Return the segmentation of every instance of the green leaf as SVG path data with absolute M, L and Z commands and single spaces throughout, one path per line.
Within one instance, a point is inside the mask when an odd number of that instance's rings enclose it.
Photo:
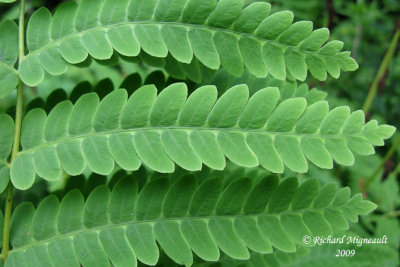
M 8 184 L 10 180 L 10 171 L 9 166 L 7 162 L 0 161 L 0 192 L 2 192 L 6 189 Z
M 43 149 L 36 151 L 33 158 L 33 162 L 37 173 L 39 175 L 43 178 L 49 181 L 56 180 L 60 179 L 62 176 L 61 165 L 59 160 L 57 156 L 56 149 L 53 145 L 52 147 L 47 147 Z
M 248 91 L 247 86 L 243 85 L 239 85 L 232 88 L 221 96 L 214 106 L 208 118 L 208 124 L 213 127 L 230 127 L 236 124 L 246 104 L 248 97 Z
M 167 46 L 169 51 L 174 58 L 180 62 L 185 63 L 191 63 L 193 56 L 193 52 L 190 45 L 187 35 L 187 29 L 182 28 L 177 26 L 163 25 L 161 29 L 161 33 L 164 41 Z
M 123 229 L 119 228 L 114 229 L 110 229 L 102 231 L 100 235 L 100 239 L 106 253 L 110 259 L 112 263 L 116 266 L 133 266 L 135 267 L 137 263 L 136 256 L 133 250 L 128 243 L 128 241 L 125 237 L 125 233 Z
M 61 233 L 65 234 L 81 229 L 83 226 L 83 222 L 82 217 L 84 209 L 84 199 L 82 195 L 79 191 L 75 189 L 69 192 L 62 200 L 59 209 L 59 214 L 57 218 L 57 227 Z
M 302 251 L 301 234 L 310 234 L 307 229 L 311 229 L 313 235 L 331 233 L 335 226 L 331 224 L 340 222 L 340 230 L 347 230 L 348 226 L 345 218 L 350 212 L 355 215 L 369 213 L 374 205 L 357 195 L 340 203 L 327 201 L 321 198 L 326 193 L 330 195 L 329 199 L 343 198 L 343 191 L 332 191 L 330 185 L 310 195 L 311 190 L 303 190 L 318 183 L 314 180 L 298 187 L 297 178 L 288 178 L 279 183 L 276 176 L 261 177 L 256 185 L 253 179 L 243 178 L 226 179 L 225 189 L 223 191 L 221 177 L 206 179 L 199 183 L 197 177 L 191 174 L 177 179 L 172 183 L 165 177 L 150 180 L 139 190 L 136 182 L 130 175 L 122 179 L 113 187 L 112 193 L 103 184 L 92 191 L 84 204 L 82 194 L 77 190 L 70 191 L 60 202 L 52 195 L 43 200 L 36 209 L 29 203 L 23 203 L 16 208 L 11 219 L 11 242 L 13 247 L 6 262 L 6 266 L 15 266 L 26 261 L 31 263 L 55 266 L 59 263 L 74 265 L 78 262 L 84 266 L 90 266 L 94 264 L 107 265 L 110 260 L 113 264 L 132 266 L 136 266 L 136 260 L 152 265 L 156 264 L 159 258 L 159 246 L 175 263 L 189 265 L 193 263 L 193 252 L 205 260 L 219 260 L 220 254 L 219 249 L 234 259 L 249 259 L 251 251 L 266 253 L 272 256 L 272 251 L 277 249 L 289 252 Z M 326 203 L 322 205 L 299 204 L 297 210 L 290 208 L 302 198 L 308 198 L 307 203 Z M 269 191 L 265 197 L 264 188 Z
M 284 60 L 286 64 L 289 73 L 295 78 L 299 80 L 303 81 L 306 79 L 307 75 L 307 66 L 305 62 L 305 58 L 304 55 L 293 49 L 289 49 L 285 52 L 284 56 Z
M 282 181 L 279 186 L 271 197 L 270 201 L 268 205 L 268 209 L 271 213 L 280 212 L 284 211 L 288 209 L 290 204 L 292 201 L 295 191 L 298 187 L 298 183 L 297 179 L 293 177 L 294 178 L 289 178 Z
M 115 2 L 111 0 L 106 0 L 103 7 L 101 11 L 100 19 L 102 24 L 118 23 L 126 19 L 126 11 L 128 7 L 129 1 L 130 0 L 123 0 L 116 2 Z
M 86 165 L 86 161 L 82 149 L 80 140 L 70 140 L 57 145 L 57 154 L 60 160 L 62 168 L 67 174 L 72 175 L 77 175 L 81 173 L 85 170 Z
M 159 133 L 155 131 L 143 131 L 135 134 L 134 139 L 134 145 L 137 153 L 140 158 L 143 162 L 145 164 L 151 168 L 156 170 L 160 172 L 174 172 L 174 165 L 172 160 L 170 159 L 165 151 L 161 142 L 161 137 Z
M 57 198 L 53 195 L 51 195 L 43 200 L 38 207 L 33 218 L 32 222 L 33 238 L 37 240 L 47 239 L 52 236 L 56 234 L 57 229 L 56 228 L 57 212 L 59 208 L 59 202 Z
M 279 98 L 279 92 L 278 88 L 266 88 L 258 91 L 249 99 L 240 119 L 239 122 L 240 127 L 247 128 L 259 128 L 264 126 L 266 122 L 267 116 L 271 114 L 277 103 Z
M 285 252 L 294 252 L 296 249 L 293 241 L 284 230 L 281 225 L 279 219 L 279 217 L 275 216 L 267 216 L 269 217 L 264 217 L 260 218 L 259 224 L 261 228 L 266 229 L 266 231 L 264 231 L 264 236 L 270 241 L 273 246 Z
M 16 63 L 18 56 L 18 27 L 13 21 L 9 20 L 3 20 L 0 24 L 0 61 L 6 65 L 12 67 Z
M 208 24 L 212 26 L 226 27 L 232 24 L 238 17 L 241 11 L 242 7 L 242 1 L 238 0 L 222 0 L 218 2 L 215 8 L 211 13 L 208 18 Z
M 216 205 L 216 213 L 221 215 L 225 215 L 236 214 L 240 212 L 247 197 L 250 191 L 251 187 L 251 179 L 240 179 L 233 182 L 228 186 L 224 190 L 221 195 Z
M 270 243 L 267 239 L 263 237 L 261 231 L 256 227 L 257 222 L 255 218 L 239 218 L 234 221 L 234 230 L 237 234 L 240 239 L 242 239 L 247 247 L 252 250 L 261 253 L 272 253 L 272 247 Z
M 315 51 L 317 50 L 328 40 L 329 36 L 329 30 L 326 28 L 322 28 L 314 31 L 305 39 L 300 43 L 300 47 L 306 50 L 311 51 Z M 339 52 L 341 49 L 340 47 Z
M 201 220 L 184 220 L 180 226 L 183 235 L 186 241 L 193 251 L 201 258 L 208 261 L 216 261 L 219 259 L 220 253 L 217 245 L 213 239 L 209 230 L 208 225 L 205 221 Z M 196 234 L 189 234 L 194 233 Z
M 52 18 L 51 14 L 49 10 L 45 8 L 40 8 L 30 17 L 27 29 L 27 44 L 29 51 L 34 51 L 46 45 L 50 40 L 50 29 Z
M 263 47 L 262 55 L 266 66 L 269 73 L 274 77 L 280 80 L 285 80 L 286 78 L 286 71 L 284 58 L 283 49 L 275 44 L 271 44 L 267 43 Z
M 104 60 L 111 58 L 113 51 L 113 49 L 111 45 L 107 39 L 105 30 L 100 29 L 95 29 L 97 30 L 90 31 L 85 33 L 82 37 L 82 43 L 89 55 L 97 59 Z
M 322 140 L 318 138 L 308 137 L 306 137 L 302 139 L 301 144 L 303 152 L 307 159 L 308 159 L 317 166 L 321 168 L 330 169 L 333 167 L 333 162 L 328 150 L 325 148 Z
M 18 75 L 16 71 L 12 68 L 0 62 L 0 84 L 1 82 L 2 86 L 0 89 L 0 98 L 3 98 L 8 95 L 14 90 L 18 83 Z
M 283 31 L 291 25 L 294 17 L 293 13 L 290 11 L 282 11 L 275 13 L 266 18 L 259 26 L 256 32 L 258 36 L 269 39 L 274 39 L 280 35 Z
M 254 167 L 258 165 L 258 160 L 257 158 L 250 148 L 246 143 L 246 139 L 244 135 L 240 133 L 233 132 L 227 133 L 222 132 L 218 135 L 217 140 L 220 147 L 225 156 L 235 163 L 245 167 Z
M 0 114 L 0 161 L 5 164 L 7 159 L 10 154 L 12 146 L 14 139 L 14 134 L 15 130 L 14 121 L 11 117 L 5 114 Z
M 35 180 L 35 171 L 32 156 L 31 154 L 26 154 L 24 155 L 20 155 L 13 163 L 11 168 L 10 175 L 12 177 L 18 177 L 20 178 L 15 181 L 13 181 L 13 185 L 18 188 L 22 190 L 30 188 L 33 184 Z
M 326 64 L 323 58 L 317 56 L 311 55 L 307 55 L 306 58 L 306 64 L 309 70 L 313 76 L 317 79 L 321 81 L 323 81 L 327 79 L 327 74 L 324 66 Z
M 157 95 L 157 88 L 153 85 L 145 85 L 134 92 L 128 100 L 124 108 L 123 112 L 121 116 L 121 126 L 124 128 L 129 128 L 137 126 L 137 127 L 146 125 L 149 119 L 149 114 L 154 102 Z
M 46 50 L 45 50 L 41 53 L 39 57 L 40 61 L 41 64 L 46 71 L 52 75 L 60 75 L 65 73 L 68 69 L 68 67 L 66 63 L 62 58 L 59 52 L 59 48 L 52 47 Z
M 19 71 L 20 77 L 24 82 L 25 83 L 30 86 L 34 86 L 40 83 L 44 78 L 44 71 L 42 66 L 38 55 L 33 55 L 24 60 L 19 67 Z
M 18 246 L 19 247 L 31 243 L 34 239 L 31 232 L 32 226 L 32 221 L 35 214 L 35 208 L 32 203 L 26 202 L 17 207 L 13 212 L 11 222 L 12 227 L 10 229 L 10 233 L 13 237 L 13 242 L 14 246 Z
M 169 86 L 162 91 L 156 99 L 153 105 L 150 116 L 150 121 L 151 125 L 156 126 L 172 125 L 177 119 L 180 111 L 187 98 L 187 88 L 185 84 L 181 83 L 177 83 Z
M 313 206 L 317 208 L 324 207 L 330 205 L 334 198 L 338 190 L 337 184 L 333 183 L 330 183 L 326 184 L 322 187 L 320 192 L 318 196 L 314 199 Z
M 289 45 L 296 45 L 305 38 L 312 32 L 312 22 L 308 21 L 301 21 L 293 24 L 288 28 L 280 35 L 278 39 L 281 43 Z
M 67 134 L 68 121 L 69 117 L 68 117 L 72 110 L 73 106 L 70 101 L 63 101 L 55 106 L 53 110 L 49 113 L 48 118 L 44 127 L 44 138 L 49 141 L 57 140 L 57 139 L 65 137 Z
M 133 32 L 133 28 L 128 25 L 121 25 L 121 26 L 113 28 L 112 28 L 107 32 L 110 42 L 112 46 L 116 51 L 122 55 L 127 56 L 136 56 L 139 54 L 140 50 L 140 46 L 138 41 L 134 35 L 132 34 Z
M 56 180 L 61 178 L 63 171 L 71 175 L 80 175 L 86 168 L 100 174 L 107 175 L 113 171 L 116 162 L 122 169 L 132 171 L 144 165 L 155 171 L 165 173 L 173 172 L 176 164 L 184 169 L 193 171 L 200 170 L 203 164 L 217 170 L 225 169 L 225 157 L 240 166 L 251 167 L 260 166 L 272 172 L 282 173 L 285 166 L 294 171 L 302 173 L 308 170 L 307 160 L 322 168 L 333 168 L 333 160 L 340 164 L 351 165 L 354 161 L 353 153 L 366 154 L 374 153 L 374 145 L 384 145 L 383 140 L 390 137 L 395 128 L 385 125 L 378 126 L 377 121 L 364 124 L 360 111 L 350 114 L 349 107 L 338 107 L 330 111 L 326 101 L 317 102 L 307 107 L 307 100 L 302 97 L 291 97 L 279 103 L 279 88 L 265 88 L 260 90 L 249 99 L 249 92 L 246 85 L 237 85 L 227 91 L 216 101 L 217 90 L 211 86 L 200 87 L 187 98 L 187 86 L 180 82 L 169 86 L 157 96 L 155 86 L 145 86 L 139 89 L 127 100 L 127 92 L 121 89 L 113 91 L 100 102 L 98 96 L 93 93 L 85 94 L 73 105 L 69 102 L 61 102 L 47 115 L 42 109 L 34 109 L 27 114 L 23 121 L 21 142 L 23 149 L 11 167 L 11 180 L 18 189 L 25 189 L 33 183 L 35 173 L 46 180 Z M 11 127 L 8 131 L 8 148 L 3 151 L 10 150 Z
M 153 219 L 158 217 L 161 213 L 163 200 L 168 190 L 168 181 L 164 179 L 155 179 L 149 183 L 143 188 L 138 197 L 137 200 L 134 211 L 135 211 L 135 216 L 138 220 L 149 219 Z
M 306 107 L 306 102 L 304 98 L 292 98 L 294 99 L 289 99 L 285 101 L 278 105 L 271 115 L 268 121 L 267 128 L 268 130 L 273 131 L 280 132 L 289 131 L 292 129 L 303 113 Z M 290 107 L 291 111 L 289 114 L 287 111 Z
M 221 65 L 230 73 L 235 76 L 240 76 L 243 72 L 243 60 L 239 50 L 238 41 L 237 37 L 234 34 L 221 32 L 217 32 L 214 36 L 214 42 L 220 57 Z
M 164 248 L 165 253 L 173 260 L 177 263 L 187 266 L 191 266 L 193 262 L 193 258 L 192 253 L 181 233 L 178 222 L 168 221 L 163 221 L 161 222 L 157 222 L 154 227 L 155 236 L 160 245 Z
M 159 28 L 155 25 L 139 24 L 134 26 L 134 33 L 136 37 L 139 42 L 142 49 L 147 53 L 153 56 L 158 57 L 165 57 L 168 53 L 168 49 L 162 38 L 160 34 Z
M 245 32 L 250 33 L 254 32 L 258 26 L 264 19 L 264 18 L 268 16 L 271 10 L 271 6 L 269 3 L 261 2 L 255 2 L 244 8 L 237 20 L 235 21 L 234 26 L 235 30 L 241 31 Z
M 76 12 L 78 6 L 77 6 L 76 2 L 67 2 L 59 5 L 59 6 L 54 13 L 52 22 L 51 33 L 51 37 L 54 39 L 58 39 L 63 37 L 74 32 L 74 19 L 73 17 Z
M 204 86 L 199 88 L 191 94 L 185 103 L 179 115 L 179 124 L 184 125 L 198 125 L 198 126 L 202 125 L 206 122 L 208 115 L 210 112 L 217 99 L 217 90 L 215 86 Z
M 200 170 L 202 166 L 202 162 L 196 154 L 190 147 L 189 135 L 187 131 L 181 130 L 167 130 L 169 131 L 164 131 L 161 137 L 161 141 L 163 145 L 165 150 L 170 158 L 180 166 L 185 169 L 195 171 Z
M 130 245 L 133 249 L 138 259 L 142 262 L 149 265 L 154 265 L 157 263 L 159 256 L 159 251 L 154 236 L 153 229 L 150 225 L 146 224 L 132 224 L 127 226 L 126 237 L 128 240 Z M 140 240 L 140 242 L 136 241 Z
M 240 52 L 243 57 L 243 61 L 245 65 L 252 74 L 257 77 L 261 78 L 267 76 L 268 72 L 263 60 L 262 53 L 262 44 L 258 40 L 251 38 L 244 37 L 239 40 L 239 46 Z
M 93 137 L 85 138 L 82 142 L 82 149 L 84 156 L 86 160 L 87 166 L 97 173 L 101 174 L 106 175 L 110 174 L 114 168 L 114 160 L 109 149 L 107 137 L 103 136 L 91 136 Z
M 242 242 L 234 231 L 233 224 L 231 220 L 227 218 L 221 218 L 217 219 L 211 219 L 208 225 L 211 233 L 214 237 L 217 244 L 223 252 L 229 255 L 234 258 L 239 259 L 249 259 L 250 255 L 244 243 Z
M 294 14 L 289 11 L 282 11 L 270 14 L 271 6 L 266 3 L 253 3 L 245 7 L 241 0 L 202 1 L 196 0 L 179 0 L 172 4 L 166 0 L 100 1 L 83 0 L 76 3 L 61 3 L 52 17 L 48 9 L 40 8 L 32 14 L 27 26 L 27 41 L 29 52 L 25 57 L 19 69 L 23 83 L 34 87 L 42 82 L 44 77 L 44 69 L 52 75 L 65 73 L 67 65 L 63 61 L 73 64 L 83 63 L 88 54 L 95 59 L 103 60 L 111 58 L 114 49 L 123 56 L 136 57 L 142 49 L 146 54 L 149 61 L 155 61 L 150 57 L 156 57 L 161 64 L 175 69 L 176 78 L 181 75 L 176 68 L 178 64 L 191 64 L 195 61 L 204 64 L 207 68 L 215 70 L 223 66 L 231 75 L 240 76 L 246 66 L 256 77 L 266 77 L 268 73 L 278 79 L 285 79 L 288 71 L 295 79 L 305 80 L 308 68 L 313 76 L 320 80 L 324 80 L 328 77 L 326 71 L 337 78 L 341 71 L 354 71 L 358 66 L 348 52 L 341 52 L 341 43 L 332 41 L 324 46 L 329 37 L 329 31 L 325 28 L 312 31 L 312 23 L 307 21 L 293 22 Z M 8 67 L 1 65 L 0 80 L 9 80 L 3 94 L 8 94 L 17 83 L 16 72 L 11 63 Z M 166 64 L 174 57 L 173 64 Z M 139 57 L 143 58 L 144 52 Z
M 88 228 L 94 228 L 101 225 L 105 224 L 109 222 L 108 214 L 103 211 L 108 210 L 110 198 L 110 194 L 109 189 L 105 186 L 100 186 L 93 190 L 90 194 L 86 201 L 84 209 L 84 225 Z
M 206 66 L 212 69 L 218 69 L 220 64 L 219 56 L 212 38 L 212 33 L 208 31 L 203 29 L 199 30 L 189 29 L 188 35 L 193 51 L 194 55 Z
M 79 31 L 81 31 L 92 28 L 98 25 L 99 21 L 99 14 L 102 8 L 102 2 L 98 1 L 82 0 L 78 8 L 74 22 L 75 22 L 75 28 Z M 87 11 L 89 10 L 90 12 Z

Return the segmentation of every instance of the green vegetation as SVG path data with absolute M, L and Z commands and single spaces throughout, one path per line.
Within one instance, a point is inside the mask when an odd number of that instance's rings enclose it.
M 400 5 L 395 1 L 313 1 L 191 0 L 148 0 L 10 1 L 0 0 L 0 193 L 4 209 L 0 210 L 1 266 L 284 266 L 398 266 L 400 241 L 399 210 L 400 137 L 396 130 L 398 126 L 400 85 L 399 24 Z

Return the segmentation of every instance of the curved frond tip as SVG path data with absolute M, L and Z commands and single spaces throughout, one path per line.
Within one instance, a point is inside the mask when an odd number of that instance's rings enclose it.
M 320 101 L 308 106 L 305 98 L 298 97 L 286 99 L 278 104 L 279 90 L 272 87 L 259 90 L 249 98 L 249 92 L 246 85 L 238 85 L 228 89 L 217 101 L 217 90 L 215 86 L 204 86 L 197 89 L 187 98 L 187 86 L 181 82 L 169 86 L 157 95 L 157 89 L 152 85 L 143 86 L 132 94 L 127 100 L 127 90 L 121 89 L 112 92 L 101 101 L 95 93 L 85 94 L 74 105 L 69 101 L 60 102 L 48 115 L 41 109 L 34 109 L 27 114 L 22 124 L 21 144 L 23 148 L 11 167 L 11 180 L 18 189 L 27 189 L 33 184 L 36 174 L 47 180 L 58 180 L 64 171 L 70 175 L 79 175 L 87 168 L 94 172 L 105 175 L 110 174 L 114 168 L 115 162 L 124 170 L 136 170 L 143 164 L 158 172 L 166 173 L 174 171 L 174 163 L 187 170 L 195 171 L 202 169 L 202 163 L 217 171 L 225 168 L 225 157 L 240 166 L 251 167 L 260 165 L 271 172 L 282 173 L 285 166 L 296 172 L 305 173 L 308 168 L 307 160 L 322 168 L 333 168 L 333 160 L 342 165 L 352 165 L 354 161 L 353 153 L 368 155 L 374 153 L 374 145 L 379 146 L 394 133 L 394 126 L 378 125 L 377 121 L 373 120 L 365 124 L 363 111 L 358 111 L 351 113 L 348 107 L 337 107 L 330 111 L 326 101 Z
M 217 261 L 220 256 L 220 250 L 234 259 L 250 259 L 249 250 L 265 254 L 271 253 L 276 249 L 286 252 L 295 252 L 297 246 L 305 246 L 302 240 L 303 236 L 326 236 L 349 229 L 348 221 L 354 222 L 358 220 L 358 216 L 371 212 L 377 206 L 361 198 L 361 193 L 350 198 L 350 188 L 338 189 L 336 184 L 327 184 L 320 189 L 317 180 L 311 179 L 299 186 L 297 178 L 288 178 L 279 182 L 278 176 L 267 176 L 254 183 L 252 179 L 246 178 L 233 179 L 223 186 L 221 177 L 210 178 L 199 183 L 194 175 L 185 175 L 171 184 L 167 178 L 153 179 L 138 192 L 138 185 L 133 177 L 126 177 L 114 186 L 112 192 L 105 186 L 101 186 L 92 191 L 86 201 L 78 190 L 71 191 L 60 201 L 53 195 L 48 197 L 35 209 L 31 203 L 24 203 L 17 207 L 11 219 L 11 241 L 13 248 L 5 263 L 6 267 L 21 266 L 62 266 L 109 266 L 109 259 L 116 266 L 136 266 L 138 260 L 149 265 L 155 265 L 159 258 L 159 249 L 157 243 L 169 257 L 177 263 L 189 266 L 193 264 L 193 252 L 206 261 Z
M 169 54 L 179 62 L 190 64 L 194 57 L 211 70 L 222 67 L 235 76 L 240 76 L 245 67 L 256 77 L 264 77 L 269 74 L 278 79 L 284 79 L 289 75 L 299 80 L 305 80 L 308 71 L 318 80 L 325 80 L 328 73 L 335 78 L 339 77 L 341 71 L 351 71 L 357 69 L 358 65 L 350 56 L 350 52 L 341 52 L 343 42 L 333 41 L 326 43 L 329 37 L 329 32 L 326 28 L 314 30 L 311 22 L 307 21 L 293 22 L 293 12 L 285 11 L 270 14 L 271 9 L 270 4 L 262 2 L 254 3 L 243 9 L 242 0 L 181 0 L 177 1 L 161 0 L 84 0 L 79 2 L 69 2 L 61 4 L 52 15 L 48 9 L 42 8 L 33 13 L 28 23 L 27 42 L 29 53 L 24 59 L 19 70 L 22 80 L 30 86 L 36 86 L 43 80 L 44 70 L 53 75 L 58 75 L 67 71 L 67 63 L 76 64 L 84 61 L 89 56 L 99 60 L 110 59 L 114 50 L 122 55 L 131 57 L 138 56 L 141 50 L 154 57 L 165 58 Z

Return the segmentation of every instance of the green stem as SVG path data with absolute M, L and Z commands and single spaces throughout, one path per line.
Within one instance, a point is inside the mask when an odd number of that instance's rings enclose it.
M 380 81 L 383 77 L 394 54 L 400 35 L 400 28 L 398 28 L 395 33 L 392 40 L 388 50 L 385 55 L 383 61 L 382 61 L 377 74 L 370 87 L 369 92 L 365 101 L 362 108 L 365 114 L 368 114 L 369 111 L 377 93 L 378 87 Z
M 392 175 L 397 176 L 400 172 L 400 162 L 395 168 L 393 172 L 392 171 Z
M 5 208 L 5 212 L 3 228 L 3 234 L 2 249 L 1 258 L 3 262 L 4 263 L 8 255 L 9 249 L 9 238 L 10 220 L 12 208 L 12 201 L 13 187 L 11 183 L 9 181 L 7 188 L 7 192 Z
M 400 215 L 400 210 L 396 210 L 398 211 L 393 211 L 389 213 L 384 214 L 383 217 L 389 217 L 387 218 L 394 217 L 399 217 Z
M 2 247 L 1 258 L 4 263 L 9 253 L 10 220 L 11 218 L 12 208 L 13 184 L 9 181 L 7 188 L 7 194 L 5 204 L 4 216 L 3 233 Z M 15 116 L 15 133 L 13 146 L 11 156 L 11 165 L 16 158 L 19 152 L 20 138 L 22 119 L 23 88 L 23 82 L 19 79 L 17 91 L 16 118 Z M 18 63 L 20 65 L 24 57 L 24 29 L 25 21 L 24 23 L 25 15 L 25 0 L 21 0 L 20 4 L 19 21 L 19 59 Z
M 400 144 L 400 137 L 399 135 L 387 153 L 382 161 L 372 174 L 367 180 L 364 186 L 364 192 L 366 192 L 369 186 L 375 178 L 379 173 L 386 163 L 392 156 Z

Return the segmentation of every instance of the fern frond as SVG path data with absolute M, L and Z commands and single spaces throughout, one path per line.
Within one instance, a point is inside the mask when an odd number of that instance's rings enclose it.
M 4 114 L 0 114 L 0 194 L 5 189 L 9 181 L 10 177 L 10 172 L 8 160 L 7 160 L 10 154 L 14 138 L 14 134 L 15 128 L 13 119 L 9 116 Z
M 223 186 L 221 177 L 207 179 L 200 183 L 194 175 L 185 175 L 171 184 L 167 178 L 153 179 L 138 192 L 138 186 L 135 180 L 128 177 L 119 181 L 110 192 L 106 186 L 101 186 L 92 191 L 85 202 L 81 193 L 76 190 L 70 192 L 60 201 L 53 195 L 48 197 L 40 203 L 36 210 L 31 203 L 23 203 L 15 209 L 11 222 L 11 241 L 13 248 L 4 266 L 25 266 L 26 262 L 34 266 L 84 266 L 108 266 L 110 260 L 116 266 L 135 266 L 137 259 L 145 264 L 154 265 L 158 262 L 159 252 L 156 241 L 168 256 L 176 262 L 188 266 L 193 263 L 192 251 L 204 260 L 217 261 L 220 256 L 220 249 L 229 256 L 238 259 L 249 259 L 249 250 L 270 254 L 274 248 L 293 253 L 298 245 L 302 245 L 302 236 L 327 235 L 339 230 L 347 230 L 348 220 L 356 222 L 359 214 L 367 214 L 377 206 L 361 198 L 361 193 L 350 198 L 349 188 L 338 190 L 334 184 L 329 184 L 319 189 L 317 180 L 313 179 L 299 186 L 297 178 L 288 178 L 279 182 L 278 176 L 268 176 L 255 183 L 250 178 L 240 178 L 231 180 Z
M 110 174 L 114 168 L 114 160 L 123 170 L 137 170 L 142 163 L 155 171 L 164 173 L 173 172 L 175 163 L 187 170 L 195 171 L 201 169 L 203 163 L 211 168 L 220 170 L 225 168 L 225 156 L 238 165 L 246 167 L 254 167 L 260 165 L 271 172 L 282 173 L 285 165 L 293 171 L 304 173 L 308 168 L 307 159 L 321 168 L 332 168 L 333 164 L 332 158 L 338 163 L 344 165 L 353 165 L 353 152 L 366 155 L 375 153 L 373 145 L 383 145 L 383 140 L 390 137 L 394 131 L 395 127 L 384 125 L 378 126 L 377 121 L 373 120 L 365 124 L 362 110 L 351 113 L 348 107 L 339 107 L 330 111 L 326 101 L 317 102 L 307 107 L 306 99 L 300 97 L 288 99 L 278 104 L 279 92 L 278 88 L 267 88 L 260 90 L 249 99 L 249 93 L 246 85 L 239 85 L 227 90 L 217 101 L 217 89 L 213 86 L 204 86 L 196 90 L 187 99 L 187 86 L 181 82 L 169 86 L 158 95 L 155 87 L 150 85 L 142 87 L 133 93 L 127 101 L 127 90 L 116 90 L 105 97 L 101 102 L 95 93 L 84 95 L 74 105 L 69 101 L 60 102 L 48 115 L 41 109 L 31 110 L 26 116 L 22 124 L 21 144 L 23 148 L 11 168 L 11 178 L 14 186 L 20 189 L 27 189 L 34 183 L 35 173 L 47 180 L 58 180 L 62 175 L 62 170 L 71 175 L 79 175 L 87 168 L 97 173 L 105 175 Z
M 6 20 L 0 23 L 0 99 L 6 96 L 10 93 L 15 89 L 18 83 L 18 74 L 14 67 L 18 57 L 18 27 L 12 20 Z
M 125 0 L 121 1 L 105 0 L 84 0 L 79 3 L 69 2 L 61 4 L 52 16 L 48 9 L 42 8 L 33 13 L 29 21 L 27 31 L 27 42 L 29 53 L 22 63 L 19 70 L 22 79 L 27 85 L 35 86 L 43 80 L 44 70 L 53 75 L 59 75 L 67 70 L 67 62 L 73 64 L 83 62 L 89 55 L 95 59 L 104 60 L 111 58 L 114 50 L 126 57 L 138 56 L 141 50 L 152 57 L 165 58 L 169 54 L 178 61 L 189 64 L 194 56 L 209 69 L 219 69 L 220 65 L 233 75 L 240 76 L 245 67 L 257 77 L 264 77 L 269 73 L 277 79 L 285 79 L 288 73 L 296 79 L 305 80 L 308 69 L 313 76 L 320 80 L 326 80 L 327 73 L 337 78 L 341 71 L 351 71 L 357 69 L 357 64 L 350 56 L 350 52 L 341 52 L 343 44 L 337 40 L 326 43 L 329 37 L 329 31 L 325 28 L 312 31 L 312 22 L 306 21 L 293 23 L 293 12 L 285 11 L 270 14 L 271 6 L 267 3 L 254 3 L 243 9 L 242 0 L 181 0 L 172 2 L 168 0 Z

